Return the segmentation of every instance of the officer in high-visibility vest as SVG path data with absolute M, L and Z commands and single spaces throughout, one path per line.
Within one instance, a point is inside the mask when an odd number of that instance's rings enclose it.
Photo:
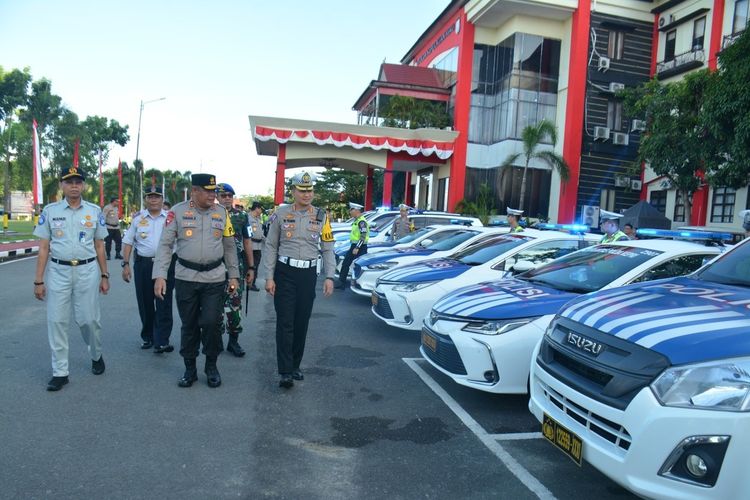
M 367 253 L 367 245 L 369 238 L 369 225 L 362 213 L 363 205 L 349 202 L 350 215 L 353 220 L 350 236 L 350 248 L 346 255 L 342 265 L 339 277 L 339 282 L 336 286 L 337 289 L 345 289 L 347 285 L 347 278 L 351 264 L 354 259 Z
M 619 229 L 619 220 L 624 215 L 603 210 L 600 210 L 600 226 L 604 234 L 599 243 L 609 243 L 619 241 L 629 240 L 629 237 Z
M 513 233 L 523 232 L 523 227 L 519 225 L 519 221 L 524 211 L 507 207 L 506 211 L 508 223 L 510 227 L 510 232 Z

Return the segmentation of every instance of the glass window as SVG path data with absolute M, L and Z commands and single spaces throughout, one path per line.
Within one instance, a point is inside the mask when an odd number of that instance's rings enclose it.
M 698 255 L 688 255 L 676 257 L 658 265 L 646 271 L 633 281 L 634 283 L 674 277 L 686 275 L 700 268 L 707 257 L 710 259 L 716 256 L 713 254 L 700 254 Z
M 587 243 L 583 240 L 568 239 L 570 240 L 551 240 L 543 241 L 522 250 L 503 262 L 493 267 L 493 269 L 500 269 L 516 273 L 528 271 L 550 262 L 558 258 L 576 251 Z
M 720 223 L 729 223 L 733 222 L 733 214 L 736 197 L 736 191 L 732 188 L 715 188 L 713 191 L 713 196 L 711 218 L 711 222 Z
M 664 57 L 664 61 L 669 61 L 673 60 L 675 55 L 676 39 L 676 30 L 673 30 L 666 33 L 666 39 Z
M 694 51 L 703 49 L 704 45 L 705 27 L 706 21 L 706 17 L 702 17 L 694 21 L 693 34 L 692 50 Z
M 732 34 L 736 34 L 743 31 L 747 28 L 748 18 L 748 6 L 749 4 L 748 0 L 736 0 L 732 28 Z
M 624 40 L 625 36 L 624 32 L 620 31 L 609 31 L 609 37 L 607 54 L 610 59 L 614 60 L 618 60 L 623 58 Z
M 600 202 L 599 206 L 603 209 L 609 211 L 614 211 L 615 203 L 615 197 L 616 193 L 614 189 L 602 189 L 600 195 Z
M 433 241 L 424 247 L 436 251 L 441 251 L 450 250 L 463 243 L 479 233 L 476 231 L 459 230 L 461 231 L 443 231 L 427 238 Z
M 650 194 L 650 198 L 649 203 L 663 214 L 666 214 L 667 192 L 666 190 L 660 190 L 658 191 L 652 191 Z
M 622 131 L 623 127 L 623 118 L 622 120 L 623 107 L 622 102 L 613 100 L 608 101 L 607 127 L 612 131 Z
M 410 233 L 397 240 L 396 239 L 396 244 L 408 243 L 420 237 L 433 230 L 434 229 L 425 227 Z
M 517 234 L 496 237 L 471 246 L 464 250 L 453 255 L 452 258 L 456 259 L 465 264 L 472 266 L 483 264 L 505 253 L 514 248 L 534 239 L 533 237 Z
M 706 268 L 697 275 L 698 279 L 713 282 L 750 287 L 750 244 L 741 244 L 731 251 L 724 254 L 715 262 Z
M 679 190 L 676 190 L 676 197 L 675 204 L 673 222 L 685 222 L 685 209 L 683 201 L 683 191 Z M 688 198 L 689 206 L 692 206 L 692 200 L 694 194 L 690 193 Z

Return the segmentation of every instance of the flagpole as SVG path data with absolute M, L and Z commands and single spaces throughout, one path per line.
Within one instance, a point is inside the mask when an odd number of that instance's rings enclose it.
M 100 203 L 100 207 L 103 208 L 104 206 L 104 188 L 103 183 L 102 160 L 102 152 L 100 149 L 99 160 L 99 181 L 100 187 L 99 185 Z
M 122 166 L 121 161 L 122 160 L 118 159 L 118 218 L 121 219 L 123 218 L 122 199 L 123 184 L 122 179 Z

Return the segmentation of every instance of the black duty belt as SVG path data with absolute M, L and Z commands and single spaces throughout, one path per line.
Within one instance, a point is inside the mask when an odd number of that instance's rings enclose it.
M 87 264 L 96 260 L 96 257 L 90 257 L 92 258 L 77 260 L 79 259 L 67 260 L 62 260 L 54 258 L 49 259 L 54 263 L 67 266 L 75 266 Z
M 155 257 L 150 257 L 138 255 L 135 256 L 135 261 L 146 261 L 146 260 L 150 261 L 154 261 L 155 259 Z
M 212 270 L 218 267 L 223 263 L 223 259 L 220 259 L 211 263 L 203 264 L 192 262 L 178 257 L 177 260 L 183 267 L 200 272 L 204 272 Z
M 115 225 L 107 224 L 105 225 L 110 228 L 117 229 L 119 228 L 119 225 Z

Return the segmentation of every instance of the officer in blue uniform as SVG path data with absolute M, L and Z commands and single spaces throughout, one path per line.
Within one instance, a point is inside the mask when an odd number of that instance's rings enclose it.
M 92 371 L 96 376 L 105 372 L 105 366 L 101 348 L 101 330 L 99 293 L 106 294 L 110 288 L 104 241 L 108 234 L 100 207 L 81 199 L 86 182 L 83 173 L 72 167 L 62 172 L 60 186 L 65 197 L 62 201 L 50 204 L 45 207 L 34 230 L 34 235 L 40 238 L 34 285 L 34 295 L 39 300 L 47 299 L 47 320 L 53 375 L 47 386 L 48 391 L 58 391 L 67 383 L 69 374 L 68 359 L 69 342 L 68 335 L 71 317 L 75 320 L 87 345 L 92 362 Z
M 334 287 L 338 289 L 345 289 L 347 284 L 347 279 L 350 267 L 354 259 L 367 253 L 367 245 L 369 238 L 369 224 L 362 214 L 363 206 L 359 204 L 349 202 L 350 215 L 354 220 L 352 223 L 352 228 L 350 234 L 350 248 L 344 259 L 339 276 L 339 283 Z
M 174 272 L 176 257 L 173 256 L 167 276 L 167 287 L 163 300 L 157 300 L 154 294 L 154 282 L 152 278 L 153 265 L 158 245 L 166 219 L 167 211 L 163 209 L 163 195 L 161 186 L 152 186 L 144 192 L 146 208 L 135 215 L 123 239 L 124 246 L 122 268 L 122 279 L 130 283 L 131 276 L 130 255 L 134 252 L 134 260 L 132 274 L 134 278 L 137 304 L 142 325 L 140 335 L 142 340 L 141 349 L 148 349 L 153 346 L 155 353 L 173 352 L 174 348 L 169 342 L 173 324 L 172 309 L 172 299 L 174 284 Z

